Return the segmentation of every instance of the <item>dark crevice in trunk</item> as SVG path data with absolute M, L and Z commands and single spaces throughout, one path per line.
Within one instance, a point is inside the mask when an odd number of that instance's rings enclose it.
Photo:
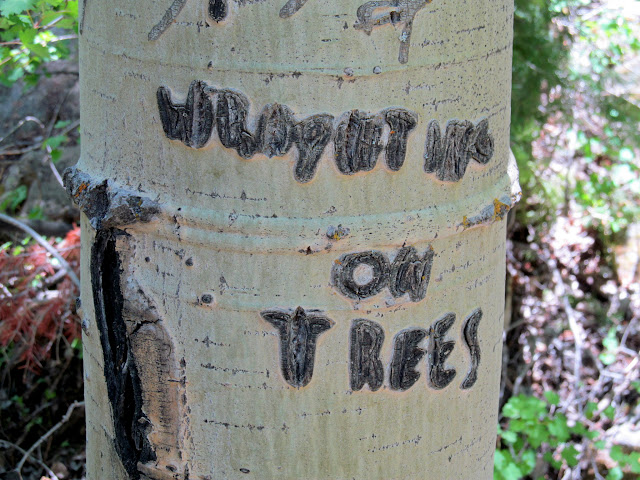
M 109 400 L 113 412 L 115 439 L 115 448 L 131 480 L 137 480 L 141 477 L 137 467 L 139 462 L 145 463 L 157 459 L 147 436 L 149 422 L 142 410 L 142 397 L 141 384 L 132 351 L 123 314 L 124 302 L 121 284 L 121 263 L 117 247 L 117 237 L 128 235 L 119 229 L 106 229 L 98 231 L 92 250 L 91 267 L 91 276 L 96 322 L 99 330 L 104 360 L 104 370 Z

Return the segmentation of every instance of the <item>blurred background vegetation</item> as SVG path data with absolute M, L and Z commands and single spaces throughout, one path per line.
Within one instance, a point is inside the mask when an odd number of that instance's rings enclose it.
M 515 0 L 511 146 L 520 168 L 523 199 L 509 217 L 505 326 L 502 380 L 494 475 L 495 479 L 640 479 L 640 284 L 640 2 L 636 0 Z M 68 270 L 78 273 L 79 247 L 78 214 L 64 197 L 59 171 L 77 161 L 80 143 L 76 50 L 78 2 L 63 0 L 0 0 L 0 171 L 0 478 L 19 478 L 13 470 L 17 465 L 23 478 L 81 479 L 84 465 L 84 417 L 78 401 L 82 399 L 81 327 L 74 307 L 78 289 Z

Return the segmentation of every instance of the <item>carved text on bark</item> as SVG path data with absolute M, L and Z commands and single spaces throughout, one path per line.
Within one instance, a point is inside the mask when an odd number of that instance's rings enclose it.
M 407 64 L 409 57 L 409 48 L 414 19 L 418 12 L 433 0 L 376 0 L 367 2 L 359 6 L 356 13 L 357 21 L 354 25 L 355 29 L 361 30 L 369 36 L 375 27 L 387 25 L 400 26 L 402 31 L 399 37 L 400 45 L 398 60 L 401 64 Z M 188 0 L 173 0 L 161 19 L 151 30 L 147 36 L 150 41 L 157 40 L 176 20 Z M 228 14 L 228 5 L 227 0 L 208 0 L 207 16 L 217 24 L 225 20 Z M 280 18 L 287 19 L 296 13 L 306 4 L 308 0 L 289 0 L 279 11 Z
M 348 363 L 349 367 L 349 385 L 353 392 L 365 389 L 374 393 L 383 387 L 388 370 L 388 386 L 391 391 L 407 391 L 421 378 L 420 363 L 426 358 L 427 385 L 436 390 L 444 389 L 452 383 L 458 371 L 448 365 L 448 358 L 454 349 L 456 342 L 448 337 L 449 332 L 457 319 L 455 313 L 447 313 L 429 328 L 410 327 L 397 333 L 393 340 L 393 349 L 387 370 L 381 352 L 386 336 L 383 326 L 375 321 L 359 318 L 352 321 L 349 337 Z M 262 311 L 261 317 L 279 330 L 280 338 L 280 367 L 283 378 L 291 386 L 297 388 L 306 387 L 312 380 L 317 347 L 316 342 L 317 337 L 331 328 L 334 322 L 318 312 L 297 307 L 295 311 L 277 309 Z M 461 385 L 461 389 L 469 389 L 476 383 L 480 364 L 480 350 L 477 332 L 482 313 L 478 307 L 465 321 L 463 330 L 464 344 L 471 357 L 469 372 Z M 427 339 L 428 345 L 420 346 Z
M 340 174 L 349 175 L 374 170 L 383 151 L 387 170 L 398 172 L 405 163 L 408 141 L 418 122 L 418 115 L 404 108 L 392 107 L 373 114 L 358 110 L 348 111 L 337 118 L 327 113 L 315 114 L 299 121 L 289 106 L 273 103 L 262 108 L 255 131 L 249 127 L 249 99 L 243 94 L 234 90 L 211 87 L 202 81 L 193 81 L 190 86 L 185 103 L 174 102 L 168 88 L 160 87 L 157 91 L 157 101 L 161 123 L 166 137 L 195 149 L 204 148 L 210 140 L 214 129 L 222 146 L 234 150 L 242 159 L 250 159 L 259 153 L 268 157 L 286 156 L 295 144 L 297 152 L 294 169 L 294 178 L 301 183 L 307 183 L 314 178 L 321 158 L 329 142 L 333 142 L 335 163 Z M 449 120 L 443 137 L 438 120 L 433 120 L 428 124 L 424 160 L 424 171 L 446 182 L 457 182 L 463 178 L 471 159 L 485 166 L 494 154 L 494 141 L 486 118 L 475 124 L 469 121 Z

